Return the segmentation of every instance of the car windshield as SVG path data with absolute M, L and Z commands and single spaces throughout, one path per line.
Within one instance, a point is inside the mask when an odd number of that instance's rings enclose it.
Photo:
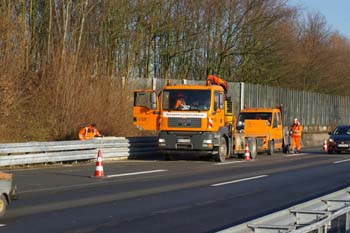
M 237 127 L 235 127 L 239 130 L 244 129 L 244 122 L 246 119 L 251 120 L 266 120 L 270 122 L 271 124 L 272 114 L 271 112 L 250 112 L 248 113 L 240 113 L 240 114 L 237 120 Z
M 338 127 L 334 129 L 333 134 L 336 135 L 350 135 L 350 126 L 345 126 L 343 127 Z
M 188 110 L 194 110 L 201 111 L 201 110 L 205 111 L 209 110 L 210 106 L 210 90 L 165 90 L 163 93 L 162 106 L 163 110 L 177 110 L 181 111 Z

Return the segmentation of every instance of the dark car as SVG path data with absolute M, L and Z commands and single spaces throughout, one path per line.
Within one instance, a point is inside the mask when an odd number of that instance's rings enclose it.
M 328 153 L 330 154 L 334 152 L 338 153 L 345 152 L 350 152 L 350 125 L 341 125 L 336 127 L 333 131 L 329 133 L 328 144 Z

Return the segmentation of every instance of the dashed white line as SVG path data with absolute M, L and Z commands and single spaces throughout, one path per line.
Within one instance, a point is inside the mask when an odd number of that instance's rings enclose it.
M 299 153 L 297 154 L 287 154 L 283 156 L 287 157 L 291 157 L 296 156 L 294 157 L 299 156 L 307 155 L 304 153 Z
M 19 192 L 22 193 L 30 193 L 37 192 L 52 191 L 57 190 L 70 188 L 85 187 L 92 186 L 96 185 L 96 182 L 92 183 L 80 184 L 75 185 L 71 185 L 55 187 L 38 189 L 33 189 Z M 139 172 L 127 173 L 112 175 L 108 175 L 102 178 L 119 177 L 130 176 L 134 175 L 152 173 L 169 171 L 167 170 L 151 170 L 149 171 L 143 171 Z M 112 183 L 114 182 L 113 180 L 107 181 L 107 180 L 103 183 Z
M 5 227 L 7 225 L 5 224 L 0 224 L 0 227 Z
M 160 172 L 164 172 L 168 170 L 151 170 L 149 171 L 134 172 L 132 173 L 126 173 L 111 175 L 105 176 L 108 178 L 118 177 L 129 176 L 144 174 L 155 173 Z
M 346 160 L 337 161 L 333 162 L 335 164 L 342 163 L 350 161 L 350 159 L 346 159 Z
M 237 180 L 229 181 L 221 183 L 212 184 L 211 186 L 214 187 L 230 184 L 237 183 L 241 182 L 246 181 L 262 178 L 269 176 L 267 175 L 259 175 L 261 176 L 257 176 L 246 178 L 241 179 Z
M 218 166 L 221 165 L 226 165 L 230 164 L 241 163 L 245 161 L 233 161 L 231 162 L 217 163 L 213 164 Z

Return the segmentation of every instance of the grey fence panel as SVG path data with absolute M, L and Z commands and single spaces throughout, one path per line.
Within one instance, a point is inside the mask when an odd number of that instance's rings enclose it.
M 284 122 L 292 122 L 292 119 L 296 117 L 300 119 L 303 125 L 308 126 L 332 126 L 338 124 L 350 124 L 350 97 L 346 96 L 335 96 L 324 94 L 303 91 L 291 90 L 289 89 L 250 84 L 246 83 L 245 86 L 245 105 L 252 107 L 268 107 L 275 106 L 281 102 L 284 106 Z
M 88 140 L 89 141 L 70 141 L 48 142 L 39 142 L 17 143 L 0 144 L 0 166 L 19 165 L 56 162 L 70 161 L 87 160 L 96 158 L 98 150 L 101 150 L 103 158 L 117 158 L 119 159 L 125 157 L 131 158 L 137 156 L 153 154 L 158 154 L 158 141 L 157 137 L 134 137 L 128 138 L 120 137 L 120 138 Z

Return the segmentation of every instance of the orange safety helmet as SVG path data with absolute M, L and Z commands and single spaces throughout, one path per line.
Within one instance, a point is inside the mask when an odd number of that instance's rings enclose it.
M 184 96 L 182 92 L 181 92 L 177 94 L 177 98 L 184 98 Z

